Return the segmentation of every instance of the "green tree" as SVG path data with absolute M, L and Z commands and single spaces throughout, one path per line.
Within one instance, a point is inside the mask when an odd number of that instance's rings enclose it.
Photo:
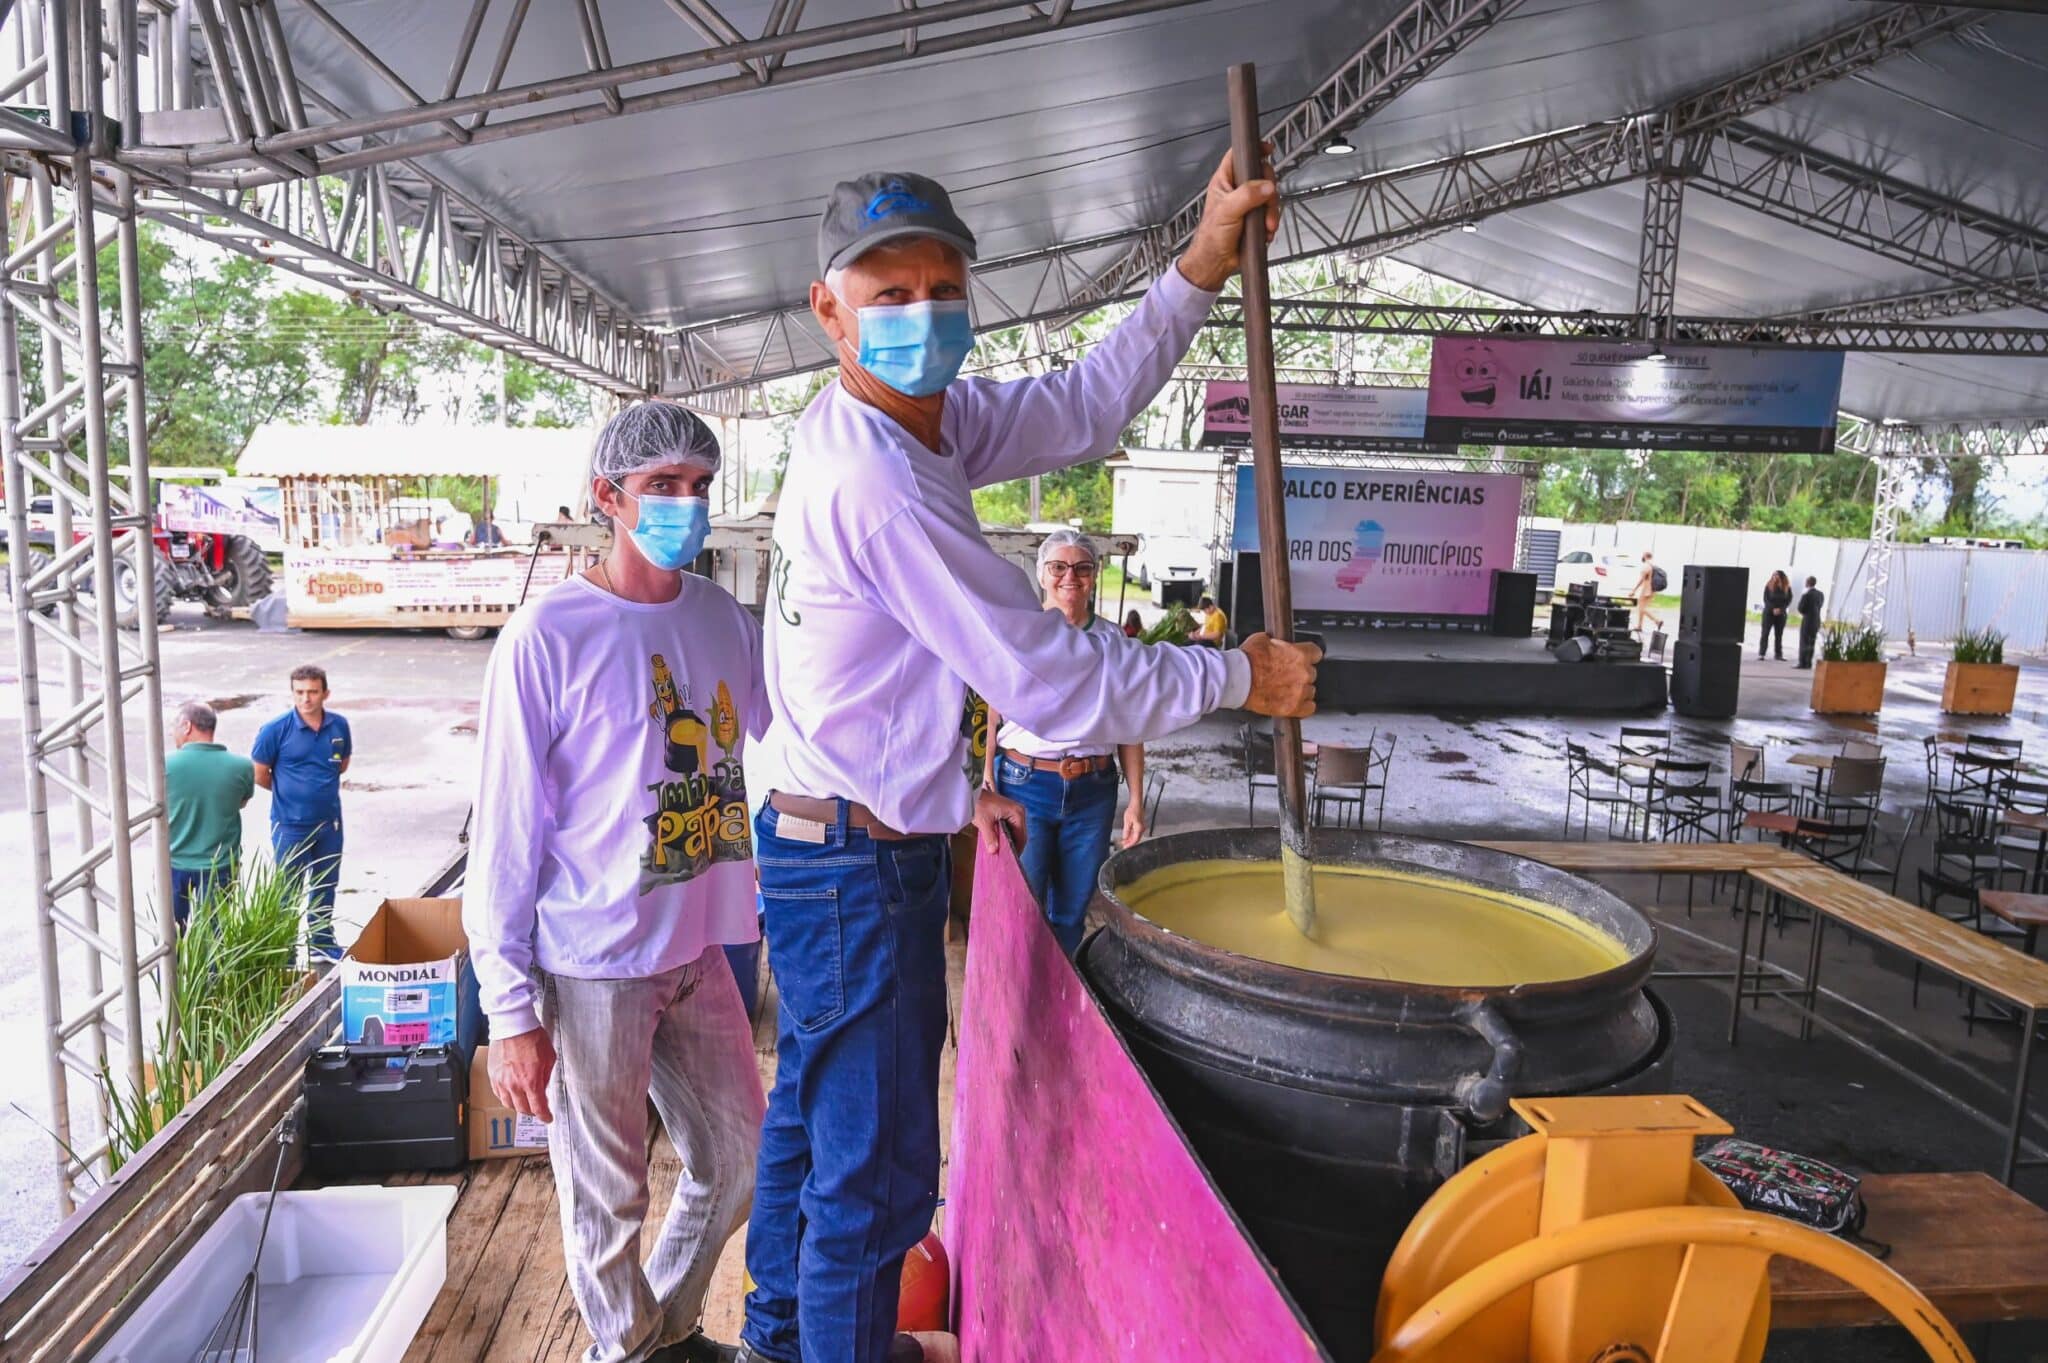
M 151 461 L 164 465 L 231 465 L 255 429 L 264 422 L 302 415 L 314 406 L 317 363 L 297 338 L 271 325 L 271 310 L 279 300 L 263 291 L 271 270 L 258 261 L 233 254 L 206 263 L 175 249 L 170 235 L 145 223 L 139 238 L 140 284 L 144 340 L 144 393 Z M 113 245 L 102 249 L 102 275 L 112 279 L 118 267 Z M 115 436 L 125 451 L 125 412 L 118 412 Z

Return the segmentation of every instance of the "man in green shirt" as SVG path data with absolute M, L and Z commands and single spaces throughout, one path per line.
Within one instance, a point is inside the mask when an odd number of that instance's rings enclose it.
M 178 928 L 183 929 L 193 908 L 213 892 L 216 882 L 235 879 L 241 844 L 241 810 L 251 797 L 255 785 L 253 763 L 213 741 L 217 722 L 214 710 L 200 701 L 181 705 L 171 729 L 175 750 L 165 761 L 165 785 L 171 845 L 173 911 Z

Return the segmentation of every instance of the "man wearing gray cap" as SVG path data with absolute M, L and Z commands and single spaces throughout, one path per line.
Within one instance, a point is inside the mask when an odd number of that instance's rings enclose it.
M 766 721 L 759 626 L 720 586 L 683 570 L 702 550 L 720 448 L 706 424 L 678 404 L 655 401 L 629 407 L 605 426 L 594 449 L 592 497 L 615 527 L 608 557 L 518 612 L 500 636 L 487 668 L 478 737 L 481 765 L 463 916 L 490 1034 L 489 1083 L 506 1105 L 544 1121 L 558 1191 L 570 1286 L 593 1341 L 587 1363 L 729 1357 L 694 1330 L 720 1249 L 748 1215 L 763 1100 L 750 1029 L 723 948 L 758 937 L 742 750 Z M 649 1096 L 684 1166 L 653 1253 L 643 1268 L 637 1251 L 648 1202 L 647 1109 Z
M 790 1363 L 871 1363 L 924 1356 L 918 1341 L 894 1335 L 901 1259 L 929 1229 L 938 1190 L 937 1076 L 947 1019 L 943 932 L 948 906 L 948 837 L 973 820 L 992 851 L 1001 825 L 1023 833 L 1023 809 L 968 782 L 963 734 L 969 686 L 998 711 L 1053 744 L 1136 743 L 1161 737 L 1220 707 L 1296 716 L 1311 712 L 1317 650 L 1252 636 L 1239 651 L 1150 649 L 1117 634 L 1070 628 L 982 538 L 970 491 L 1108 455 L 1126 426 L 1162 389 L 1234 268 L 1246 217 L 1277 227 L 1277 191 L 1270 179 L 1237 186 L 1226 159 L 1211 179 L 1202 219 L 1188 248 L 1119 327 L 1072 369 L 1008 384 L 957 377 L 974 341 L 966 290 L 977 243 L 939 184 L 909 172 L 874 173 L 836 186 L 823 213 L 811 310 L 838 351 L 839 377 L 811 403 L 796 427 L 775 521 L 765 678 L 774 718 L 749 762 L 769 954 L 781 997 L 777 1076 L 764 1131 L 747 1260 L 753 1280 L 740 1356 Z

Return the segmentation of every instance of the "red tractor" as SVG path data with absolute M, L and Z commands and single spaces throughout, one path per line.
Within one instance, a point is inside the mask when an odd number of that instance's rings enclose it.
M 158 482 L 158 512 L 153 523 L 154 575 L 146 586 L 140 582 L 131 553 L 117 555 L 113 570 L 116 619 L 121 628 L 138 628 L 142 604 L 147 601 L 161 623 L 176 600 L 200 601 L 210 615 L 225 616 L 234 608 L 250 606 L 272 593 L 272 573 L 262 546 L 248 535 L 197 527 L 231 525 L 262 512 L 225 504 L 245 500 L 210 487 Z M 39 497 L 30 504 L 28 561 L 31 571 L 46 563 L 55 538 L 55 515 L 49 497 Z M 174 469 L 166 475 L 172 479 L 219 480 L 221 471 Z M 90 566 L 78 576 L 80 591 L 92 592 Z M 74 518 L 71 535 L 74 541 L 85 536 Z M 167 528 L 166 520 L 183 528 Z

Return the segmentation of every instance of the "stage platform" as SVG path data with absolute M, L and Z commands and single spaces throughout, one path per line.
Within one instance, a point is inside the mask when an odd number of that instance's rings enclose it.
M 1319 672 L 1318 703 L 1320 710 L 1351 713 L 1370 711 L 1511 711 L 1541 713 L 1641 713 L 1662 711 L 1668 702 L 1667 669 L 1662 663 L 1557 662 L 1545 648 L 1542 636 L 1506 638 L 1467 631 L 1397 627 L 1311 629 L 1322 636 L 1327 654 Z

